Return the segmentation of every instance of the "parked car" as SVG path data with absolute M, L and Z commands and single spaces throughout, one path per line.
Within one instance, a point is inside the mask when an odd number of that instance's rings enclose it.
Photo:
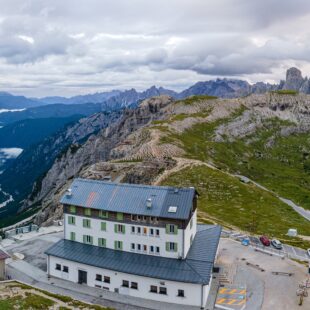
M 270 239 L 269 241 L 268 237 L 264 236 L 261 236 L 260 239 L 261 243 L 265 246 L 270 246 Z
M 310 247 L 308 250 L 307 248 L 307 253 L 310 258 Z
M 282 248 L 282 244 L 279 240 L 275 239 L 274 238 L 271 242 L 271 245 L 275 248 L 279 250 L 283 249 Z
M 250 239 L 248 238 L 244 238 L 243 240 L 242 238 L 241 244 L 245 246 L 249 246 L 250 242 Z

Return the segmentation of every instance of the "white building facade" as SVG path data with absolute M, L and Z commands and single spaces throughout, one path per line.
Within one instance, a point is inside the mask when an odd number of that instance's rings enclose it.
M 46 252 L 47 256 L 48 275 L 66 280 L 123 294 L 152 300 L 199 307 L 203 309 L 207 301 L 212 279 L 212 270 L 217 251 L 221 228 L 217 226 L 197 225 L 197 193 L 193 188 L 179 189 L 168 187 L 122 184 L 89 180 L 76 179 L 69 190 L 61 201 L 64 205 L 64 239 L 54 245 Z

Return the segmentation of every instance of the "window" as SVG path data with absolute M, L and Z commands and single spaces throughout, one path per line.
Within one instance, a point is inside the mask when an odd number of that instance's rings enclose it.
M 109 212 L 100 210 L 99 213 L 99 217 L 104 218 L 108 218 L 108 213 Z
M 147 221 L 147 217 L 145 216 L 143 216 L 143 221 Z
M 70 232 L 70 239 L 71 241 L 75 241 L 76 236 L 75 232 Z
M 117 250 L 122 250 L 123 246 L 123 242 L 121 241 L 114 241 L 114 248 Z
M 131 226 L 131 232 L 134 233 L 135 233 L 135 226 Z
M 75 225 L 75 217 L 73 216 L 68 216 L 68 224 L 73 225 Z
M 173 242 L 166 242 L 166 251 L 173 252 L 177 252 L 177 243 Z
M 125 280 L 122 281 L 122 286 L 125 287 L 129 288 L 129 281 Z
M 151 216 L 150 218 L 150 222 L 154 222 L 154 217 Z
M 132 221 L 137 221 L 137 215 L 133 215 L 132 213 L 131 218 Z
M 110 277 L 108 276 L 104 276 L 104 278 L 103 282 L 108 283 L 110 283 Z
M 136 282 L 131 282 L 131 288 L 134 289 L 138 289 L 138 283 Z
M 118 212 L 116 218 L 118 219 L 116 220 L 122 221 L 123 219 L 123 213 Z
M 101 231 L 106 231 L 106 222 L 101 222 Z
M 120 233 L 125 234 L 125 225 L 119 224 L 114 224 L 114 229 L 115 233 Z
M 91 209 L 87 208 L 85 209 L 84 210 L 84 215 L 87 216 L 91 216 Z
M 156 236 L 159 237 L 160 233 L 159 229 L 156 229 Z
M 60 264 L 56 264 L 56 265 L 55 269 L 61 271 L 61 265 Z
M 152 227 L 150 230 L 150 235 L 153 236 L 154 234 L 154 229 Z
M 178 232 L 178 226 L 176 225 L 171 224 L 167 224 L 166 227 L 166 233 L 169 234 L 177 234 Z
M 147 250 L 147 245 L 143 245 L 143 251 L 146 252 Z
M 83 227 L 86 228 L 91 228 L 91 220 L 89 219 L 83 219 Z
M 137 220 L 140 221 L 141 221 L 141 216 L 139 215 L 137 215 Z
M 83 235 L 83 242 L 87 244 L 93 244 L 93 237 L 89 235 Z
M 70 213 L 76 213 L 76 207 L 74 206 L 70 206 Z
M 156 249 L 156 253 L 159 254 L 160 253 L 160 249 L 157 245 Z
M 102 275 L 98 274 L 96 274 L 96 279 L 95 277 L 96 281 L 102 281 Z
M 185 297 L 184 290 L 180 289 L 178 291 L 178 295 L 176 296 L 181 297 Z
M 147 233 L 147 228 L 145 227 L 143 227 L 143 234 L 146 235 Z
M 150 246 L 150 252 L 153 253 L 154 251 L 154 246 Z
M 131 243 L 131 250 L 135 250 L 135 244 L 133 243 Z
M 157 293 L 158 290 L 157 286 L 151 285 L 150 288 L 150 292 L 155 293 Z
M 98 238 L 98 246 L 102 247 L 106 247 L 106 239 L 104 238 Z
M 167 295 L 167 288 L 165 287 L 159 287 L 159 294 Z
M 138 251 L 141 251 L 141 244 L 139 244 L 137 245 Z
M 140 234 L 141 234 L 141 227 L 137 227 L 137 233 Z
M 69 271 L 69 270 L 68 266 L 63 266 L 63 272 L 68 273 Z

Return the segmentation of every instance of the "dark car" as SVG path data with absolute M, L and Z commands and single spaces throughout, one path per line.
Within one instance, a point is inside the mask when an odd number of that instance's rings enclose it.
M 274 238 L 271 242 L 271 245 L 275 248 L 279 250 L 283 249 L 282 248 L 282 244 L 279 240 L 275 239 Z
M 260 239 L 261 243 L 265 246 L 270 246 L 270 239 L 269 241 L 268 237 L 264 236 L 261 236 Z

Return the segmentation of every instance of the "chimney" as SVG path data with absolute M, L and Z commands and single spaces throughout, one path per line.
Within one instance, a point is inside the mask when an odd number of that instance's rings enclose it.
M 150 198 L 149 197 L 146 201 L 146 205 L 147 209 L 150 209 L 152 206 L 152 199 Z
M 66 197 L 69 198 L 73 197 L 72 196 L 72 189 L 70 188 L 68 189 L 67 189 L 66 193 Z

